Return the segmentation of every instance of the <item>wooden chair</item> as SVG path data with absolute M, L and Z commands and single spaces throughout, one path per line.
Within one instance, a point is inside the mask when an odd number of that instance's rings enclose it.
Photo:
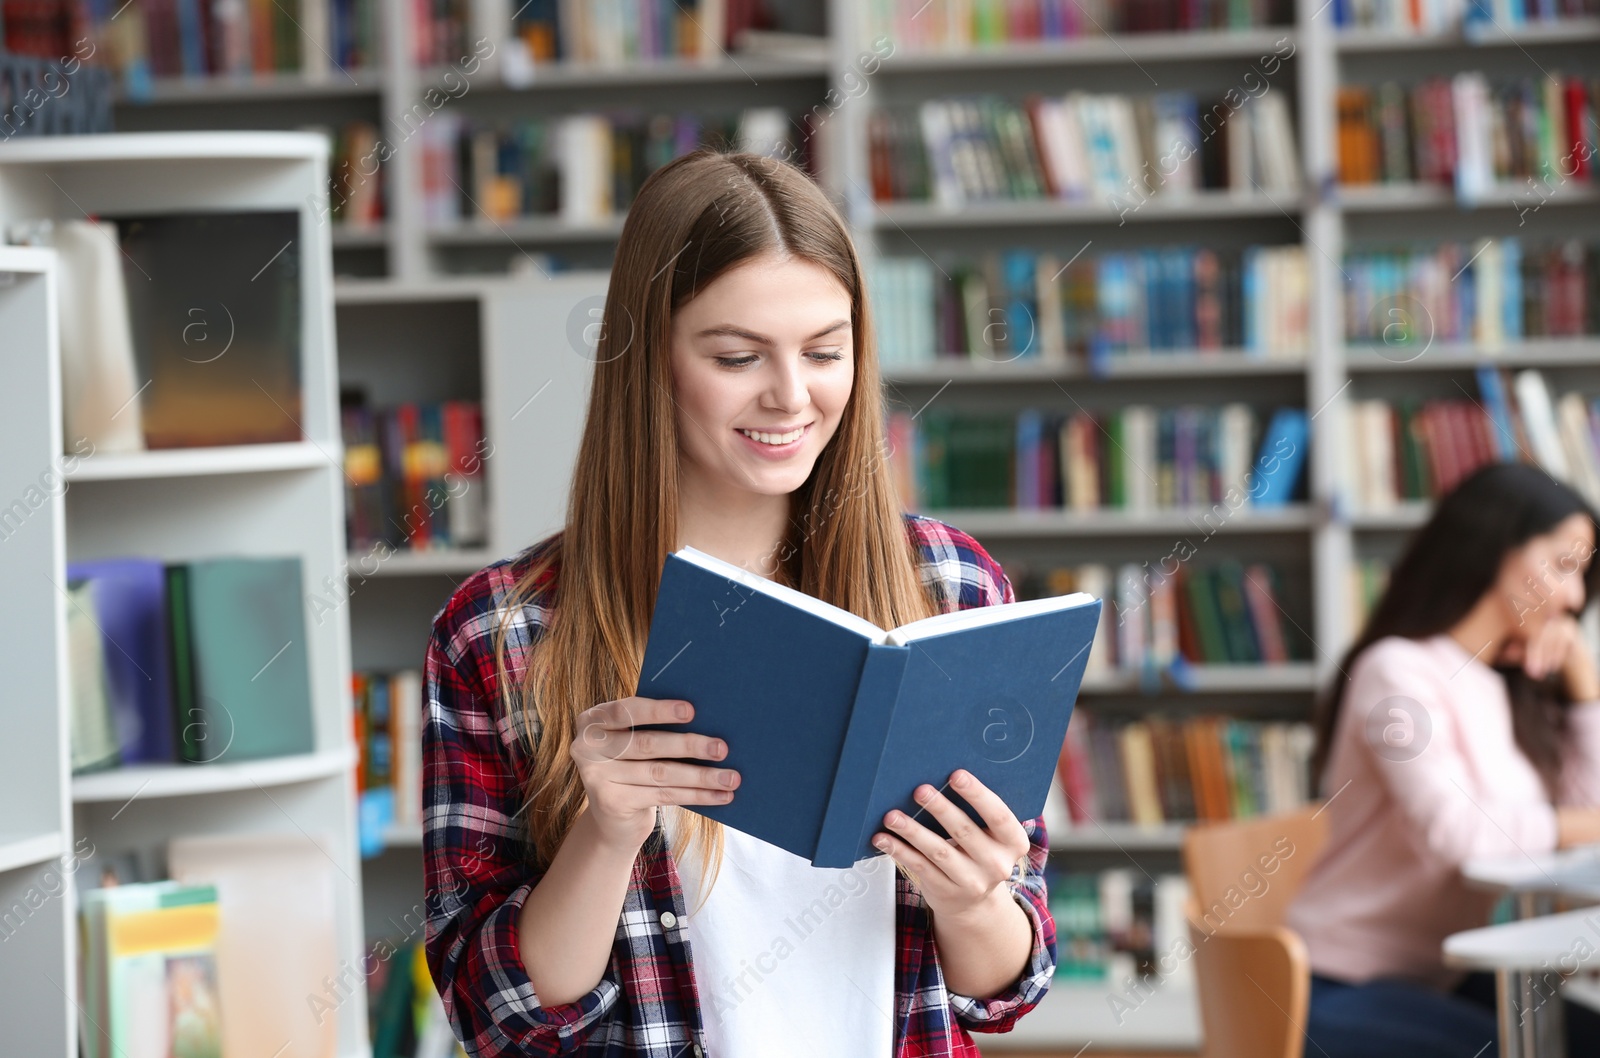
M 1194 952 L 1206 1058 L 1303 1058 L 1304 1034 L 1309 1001 L 1310 973 L 1304 942 L 1282 923 L 1284 912 L 1318 856 L 1325 837 L 1325 820 L 1314 817 L 1320 806 L 1312 805 L 1293 813 L 1238 822 L 1197 824 L 1184 834 L 1183 858 L 1190 889 L 1189 930 Z

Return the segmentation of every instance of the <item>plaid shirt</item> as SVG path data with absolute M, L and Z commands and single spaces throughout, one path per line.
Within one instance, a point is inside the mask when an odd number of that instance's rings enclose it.
M 705 1037 L 684 923 L 687 907 L 661 822 L 636 859 L 606 972 L 592 990 L 572 1001 L 547 1008 L 536 997 L 519 955 L 517 916 L 541 873 L 533 867 L 517 819 L 530 763 L 515 723 L 505 715 L 494 671 L 493 636 L 505 597 L 551 537 L 477 572 L 461 585 L 434 617 L 424 672 L 426 712 L 422 730 L 427 960 L 454 1031 L 472 1058 L 570 1054 L 667 1058 L 703 1058 Z M 896 1058 L 979 1055 L 969 1031 L 1006 1032 L 1045 995 L 1056 963 L 1055 931 L 1045 894 L 1046 831 L 1041 817 L 1023 823 L 1031 841 L 1025 869 L 1017 868 L 1007 884 L 1033 924 L 1032 952 L 1018 982 L 987 1000 L 961 995 L 947 989 L 934 944 L 930 913 L 918 889 L 896 872 Z M 1002 569 L 973 538 L 933 518 L 907 513 L 904 523 L 919 548 L 921 573 L 947 611 L 1014 601 L 1013 588 Z M 507 677 L 520 683 L 529 650 L 552 613 L 537 593 L 516 616 L 508 635 Z

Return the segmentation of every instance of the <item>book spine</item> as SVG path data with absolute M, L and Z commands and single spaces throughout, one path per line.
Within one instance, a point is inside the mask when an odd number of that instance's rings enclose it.
M 857 688 L 857 692 L 812 862 L 815 867 L 850 867 L 861 858 L 876 854 L 870 843 L 870 836 L 878 827 L 878 820 L 866 818 L 866 810 L 874 787 L 911 648 L 870 643 Z

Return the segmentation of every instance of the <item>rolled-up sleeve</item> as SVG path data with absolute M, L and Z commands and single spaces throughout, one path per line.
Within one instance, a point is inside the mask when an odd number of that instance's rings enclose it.
M 520 955 L 518 921 L 521 908 L 539 879 L 518 828 L 523 795 L 511 755 L 502 736 L 503 709 L 483 690 L 488 638 L 482 631 L 488 620 L 453 599 L 435 618 L 426 653 L 423 681 L 422 761 L 427 962 L 454 1032 L 472 1058 L 571 1054 L 616 1005 L 621 989 L 615 954 L 596 987 L 571 1002 L 548 1007 L 539 1003 Z
M 1024 866 L 1019 866 L 1007 884 L 1033 925 L 1033 941 L 1026 966 L 1015 983 L 996 995 L 983 999 L 950 992 L 950 1003 L 958 1021 L 971 1031 L 992 1033 L 1009 1032 L 1017 1019 L 1037 1005 L 1048 989 L 1057 963 L 1056 935 L 1053 919 L 1049 911 L 1044 870 L 1048 852 L 1048 840 L 1042 815 L 1024 823 L 1030 843 Z

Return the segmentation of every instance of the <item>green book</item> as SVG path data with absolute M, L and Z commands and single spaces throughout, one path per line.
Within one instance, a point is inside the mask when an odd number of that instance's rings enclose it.
M 1221 663 L 1228 659 L 1227 645 L 1213 584 L 1214 572 L 1198 568 L 1190 572 L 1186 579 L 1186 588 L 1204 663 Z
M 198 735 L 204 726 L 193 726 L 202 719 L 196 709 L 188 596 L 188 567 L 184 564 L 173 564 L 166 567 L 167 594 L 174 714 L 176 726 L 175 738 L 179 759 L 189 761 L 200 759 Z
M 174 642 L 185 641 L 177 632 L 187 624 L 190 661 L 187 677 L 180 675 L 176 683 L 192 682 L 192 704 L 180 713 L 180 744 L 184 759 L 198 764 L 308 753 L 315 749 L 300 558 L 296 557 L 249 558 L 229 557 L 193 561 L 186 566 L 186 592 L 174 595 Z
M 1237 663 L 1253 663 L 1261 660 L 1254 631 L 1250 621 L 1243 593 L 1243 569 L 1238 560 L 1222 561 L 1212 573 L 1213 583 L 1227 648 L 1226 655 L 1229 661 Z

